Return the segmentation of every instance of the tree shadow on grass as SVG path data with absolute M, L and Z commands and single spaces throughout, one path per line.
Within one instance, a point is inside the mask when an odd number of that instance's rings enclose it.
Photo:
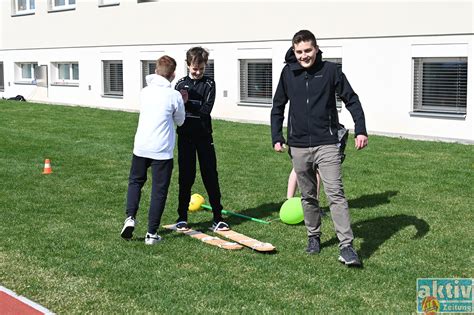
M 414 216 L 404 215 L 396 215 L 394 216 L 385 216 L 353 223 L 352 227 L 355 237 L 363 239 L 359 252 L 362 259 L 368 259 L 379 249 L 382 244 L 391 238 L 394 234 L 407 227 L 413 225 L 417 231 L 412 240 L 420 239 L 426 235 L 430 228 L 427 222 Z M 340 243 L 336 236 L 328 241 L 323 243 L 321 247 L 327 247 Z

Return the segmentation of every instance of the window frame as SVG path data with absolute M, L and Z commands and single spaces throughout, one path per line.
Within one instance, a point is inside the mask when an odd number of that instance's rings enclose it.
M 147 75 L 155 73 L 156 65 L 156 60 L 141 60 L 141 69 L 142 85 L 141 87 L 143 88 L 147 86 L 146 81 L 146 77 Z M 153 71 L 150 71 L 152 64 L 154 64 L 154 68 Z M 149 71 L 144 71 L 147 70 Z
M 248 105 L 270 107 L 272 106 L 273 92 L 273 62 L 271 58 L 241 58 L 238 59 L 239 69 L 239 105 Z M 262 82 L 263 88 L 263 93 L 267 95 L 261 97 L 255 96 L 249 96 L 249 87 L 251 83 L 249 79 L 249 71 L 248 66 L 251 64 L 266 65 L 270 67 L 270 72 L 268 76 L 263 78 L 264 82 Z M 269 80 L 270 86 L 267 86 Z M 268 91 L 270 94 L 268 95 Z
M 338 57 L 340 58 L 324 58 L 325 61 L 328 61 L 334 63 L 339 67 L 340 67 L 342 72 L 342 70 L 343 65 L 342 58 Z M 335 95 L 336 99 L 336 106 L 338 111 L 341 111 L 344 103 L 343 102 L 337 94 Z
M 0 61 L 0 92 L 4 92 L 4 65 L 3 61 Z
M 119 98 L 123 98 L 124 93 L 123 92 L 123 77 L 124 79 L 123 72 L 123 60 L 113 59 L 115 60 L 102 60 L 102 72 L 103 92 L 102 96 L 106 97 Z M 115 83 L 111 82 L 107 82 L 107 75 L 111 80 L 110 76 L 113 75 L 109 72 L 111 71 L 110 66 L 113 64 L 120 65 L 121 71 L 118 77 L 119 81 Z M 121 86 L 121 90 L 113 90 L 111 85 L 116 85 Z M 108 73 L 105 71 L 109 71 Z
M 36 5 L 35 0 L 23 0 L 26 1 L 26 5 L 27 9 L 20 9 L 19 2 L 21 0 L 12 0 L 12 7 L 13 15 L 27 15 L 34 14 L 36 9 Z M 31 6 L 33 3 L 33 8 L 31 8 Z
M 55 4 L 55 0 L 50 0 L 49 2 L 50 12 L 60 11 L 75 10 L 76 8 L 76 0 L 64 0 L 66 4 L 62 5 L 57 5 Z M 74 3 L 71 3 L 71 1 L 74 1 Z
M 75 86 L 79 86 L 80 75 L 79 66 L 79 62 L 72 62 L 63 61 L 59 62 L 52 62 L 53 75 L 52 73 L 53 80 L 52 85 L 62 85 Z M 62 66 L 63 65 L 68 67 L 69 77 L 69 79 L 63 79 L 59 76 L 61 76 L 60 66 Z M 77 65 L 77 79 L 74 78 L 74 65 Z
M 35 70 L 38 66 L 38 62 L 15 62 L 15 84 L 30 84 L 35 85 L 36 83 L 35 74 Z M 24 77 L 23 66 L 26 66 L 29 65 L 31 76 L 29 77 Z
M 448 116 L 465 116 L 467 112 L 467 98 L 468 76 L 468 57 L 412 57 L 412 110 L 411 114 L 417 115 L 431 114 L 435 116 L 443 115 Z M 443 64 L 441 63 L 459 63 L 456 67 L 457 74 L 455 78 L 457 89 L 450 89 L 450 85 L 442 86 L 448 94 L 441 94 L 439 97 L 452 102 L 453 98 L 449 95 L 456 95 L 456 100 L 454 105 L 433 105 L 440 100 L 436 100 L 431 104 L 424 104 L 426 98 L 434 95 L 429 93 L 424 85 L 427 80 L 424 80 L 425 74 L 425 65 Z M 426 73 L 426 76 L 430 75 L 434 76 L 438 75 L 438 78 L 434 77 L 430 78 L 426 85 L 436 83 L 436 80 L 451 79 L 446 77 L 441 76 L 449 73 L 437 72 L 439 73 Z M 459 73 L 461 67 L 465 67 L 465 74 Z M 460 87 L 460 80 L 463 84 L 465 75 L 465 84 L 464 88 Z M 435 93 L 441 90 L 438 88 Z M 459 96 L 460 92 L 463 94 Z

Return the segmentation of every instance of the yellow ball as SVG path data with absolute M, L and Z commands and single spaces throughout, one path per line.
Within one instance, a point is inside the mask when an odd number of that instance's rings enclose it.
M 199 194 L 193 194 L 190 200 L 188 209 L 192 212 L 200 210 L 205 201 L 204 197 L 203 197 Z

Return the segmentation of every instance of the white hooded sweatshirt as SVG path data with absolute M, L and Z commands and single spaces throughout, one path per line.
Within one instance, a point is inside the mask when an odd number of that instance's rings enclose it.
M 172 88 L 170 82 L 165 78 L 159 75 L 151 74 L 146 77 L 147 87 L 143 88 L 140 94 L 140 112 L 138 125 L 136 133 L 133 152 L 136 156 L 148 158 L 156 160 L 165 160 L 173 158 L 173 152 L 175 144 L 175 131 L 174 124 L 180 126 L 184 123 L 185 117 L 184 103 L 181 94 Z

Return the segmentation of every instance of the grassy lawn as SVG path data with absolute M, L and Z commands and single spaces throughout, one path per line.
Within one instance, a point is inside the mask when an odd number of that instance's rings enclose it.
M 43 305 L 54 312 L 59 313 L 255 313 L 412 313 L 416 311 L 416 279 L 427 277 L 474 277 L 473 233 L 473 146 L 370 136 L 368 149 L 358 152 L 349 144 L 343 168 L 346 195 L 349 201 L 357 249 L 364 263 L 364 269 L 349 269 L 339 263 L 337 242 L 330 217 L 323 217 L 322 253 L 309 257 L 305 252 L 306 234 L 304 225 L 286 225 L 277 220 L 280 206 L 285 201 L 287 177 L 291 168 L 289 157 L 272 151 L 269 126 L 214 121 L 214 129 L 219 175 L 225 209 L 267 220 L 274 220 L 269 226 L 231 216 L 227 219 L 235 230 L 277 246 L 276 254 L 261 254 L 245 248 L 239 251 L 226 251 L 176 233 L 159 230 L 165 241 L 155 246 L 145 246 L 143 240 L 146 230 L 150 183 L 145 186 L 134 240 L 127 242 L 118 237 L 125 217 L 124 209 L 133 140 L 138 114 L 74 107 L 51 106 L 0 100 L 0 284 Z M 177 167 L 176 163 L 162 224 L 173 223 L 177 216 Z M 190 214 L 190 223 L 195 228 L 204 230 L 211 224 L 212 214 L 204 211 Z M 41 175 L 45 158 L 51 159 L 53 175 Z M 199 176 L 193 191 L 207 196 Z M 322 197 L 322 205 L 327 209 L 327 201 Z

